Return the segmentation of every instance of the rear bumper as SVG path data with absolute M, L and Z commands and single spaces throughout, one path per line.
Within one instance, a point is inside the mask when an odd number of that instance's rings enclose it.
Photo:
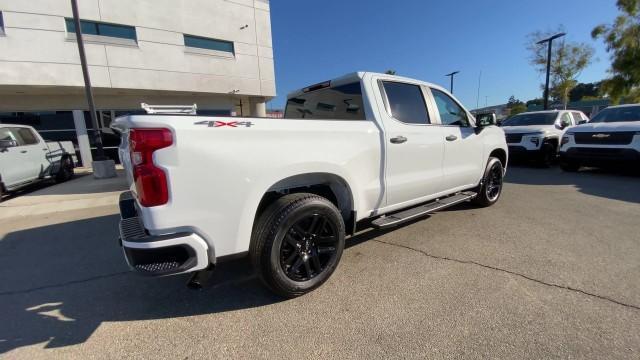
M 207 244 L 198 234 L 187 232 L 159 235 L 149 235 L 145 229 L 139 216 L 131 192 L 125 192 L 120 195 L 119 203 L 121 216 L 120 225 L 120 238 L 126 260 L 129 266 L 134 270 L 146 275 L 160 276 L 184 273 L 206 269 L 210 264 Z
M 640 153 L 634 149 L 626 148 L 600 148 L 578 147 L 572 147 L 565 151 L 560 151 L 560 157 L 562 161 L 569 162 L 577 162 L 583 165 L 599 165 L 633 163 L 640 164 Z

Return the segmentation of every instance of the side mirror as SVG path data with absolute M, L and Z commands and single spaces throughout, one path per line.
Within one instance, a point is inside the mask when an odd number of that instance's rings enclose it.
M 557 126 L 560 130 L 564 130 L 567 126 L 567 124 L 562 122 L 561 122 L 557 124 Z
M 589 121 L 587 120 L 579 120 L 577 124 L 580 125 L 585 124 Z
M 17 146 L 17 142 L 14 140 L 6 139 L 2 139 L 4 140 L 0 140 L 0 151 L 6 151 L 6 149 Z

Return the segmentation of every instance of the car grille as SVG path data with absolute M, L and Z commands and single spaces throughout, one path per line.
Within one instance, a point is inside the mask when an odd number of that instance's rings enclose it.
M 575 132 L 574 135 L 575 142 L 578 144 L 590 144 L 613 145 L 626 145 L 631 143 L 636 132 L 610 132 L 606 133 L 594 132 Z
M 524 134 L 505 134 L 507 144 L 508 143 L 520 143 L 522 139 L 523 135 Z

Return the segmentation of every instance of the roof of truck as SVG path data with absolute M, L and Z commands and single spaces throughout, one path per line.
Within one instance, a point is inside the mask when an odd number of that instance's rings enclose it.
M 385 79 L 406 82 L 418 83 L 427 86 L 443 91 L 448 92 L 446 89 L 438 85 L 416 79 L 399 76 L 373 72 L 360 71 L 354 72 L 335 78 L 301 88 L 288 93 L 287 98 L 291 98 L 309 91 L 314 88 L 320 88 L 345 84 L 361 80 L 367 76 L 377 76 Z

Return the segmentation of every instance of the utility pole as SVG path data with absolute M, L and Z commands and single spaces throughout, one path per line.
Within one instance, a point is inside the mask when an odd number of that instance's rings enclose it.
M 446 76 L 450 77 L 450 93 L 453 94 L 453 86 L 454 76 L 459 73 L 459 71 L 455 71 L 445 75 Z
M 101 161 L 106 159 L 104 152 L 100 131 L 96 115 L 96 111 L 89 74 L 88 69 L 85 52 L 77 3 L 76 0 L 71 0 L 72 9 L 75 28 L 75 33 L 79 51 L 81 66 L 83 74 L 85 86 L 85 91 L 88 103 L 93 128 L 94 128 L 93 138 L 97 149 L 97 153 L 96 160 Z
M 548 43 L 547 61 L 546 74 L 546 78 L 544 94 L 544 110 L 548 110 L 549 87 L 550 73 L 551 60 L 552 50 L 552 44 L 553 40 L 562 37 L 566 35 L 566 33 L 558 33 L 548 38 L 538 41 L 537 44 L 541 44 Z

